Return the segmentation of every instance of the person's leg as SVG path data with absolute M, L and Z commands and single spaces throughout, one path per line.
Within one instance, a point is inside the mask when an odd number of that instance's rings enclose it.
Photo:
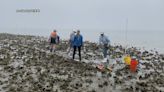
M 53 44 L 53 52 L 55 52 L 56 48 L 56 44 Z
M 76 46 L 73 46 L 74 49 L 73 54 L 73 60 L 75 58 L 76 50 Z
M 103 49 L 104 58 L 108 57 L 107 56 L 107 48 L 105 46 Z
M 73 48 L 72 44 L 70 42 L 70 45 L 67 53 L 69 54 Z
M 80 62 L 81 60 L 81 46 L 78 47 L 79 57 Z
M 53 50 L 53 44 L 50 44 L 50 52 L 54 51 Z

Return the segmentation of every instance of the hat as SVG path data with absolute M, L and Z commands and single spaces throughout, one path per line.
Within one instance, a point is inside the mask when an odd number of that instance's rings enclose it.
M 77 29 L 72 29 L 72 32 L 75 32 L 76 30 Z
M 105 33 L 103 32 L 100 33 L 101 35 Z
M 53 31 L 53 32 L 57 32 L 55 28 Z

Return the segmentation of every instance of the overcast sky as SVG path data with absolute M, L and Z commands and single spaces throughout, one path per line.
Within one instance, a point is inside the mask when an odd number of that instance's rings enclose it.
M 164 30 L 164 0 L 0 0 L 0 28 L 55 28 L 70 29 L 74 28 L 93 29 L 105 29 L 120 30 L 125 29 L 126 21 L 128 18 L 128 29 L 133 30 Z M 40 9 L 40 13 L 18 13 L 15 11 L 19 9 Z

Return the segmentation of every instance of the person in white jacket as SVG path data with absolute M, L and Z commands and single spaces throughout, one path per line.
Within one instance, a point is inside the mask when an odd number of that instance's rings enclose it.
M 74 31 L 70 34 L 69 45 L 70 45 L 67 51 L 68 55 L 70 52 L 73 48 L 73 41 L 76 34 L 76 31 Z
M 104 58 L 108 58 L 107 57 L 108 46 L 110 45 L 110 41 L 107 36 L 104 35 L 104 33 L 100 33 L 99 41 L 99 45 L 102 47 L 103 51 Z

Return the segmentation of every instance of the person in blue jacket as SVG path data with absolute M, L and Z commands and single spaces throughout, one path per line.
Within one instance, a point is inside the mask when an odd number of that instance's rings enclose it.
M 78 49 L 79 55 L 79 59 L 81 62 L 81 48 L 83 45 L 83 38 L 81 34 L 80 35 L 80 30 L 77 30 L 77 34 L 74 36 L 73 43 L 73 50 L 74 48 L 73 53 L 73 60 L 75 57 L 77 47 Z

